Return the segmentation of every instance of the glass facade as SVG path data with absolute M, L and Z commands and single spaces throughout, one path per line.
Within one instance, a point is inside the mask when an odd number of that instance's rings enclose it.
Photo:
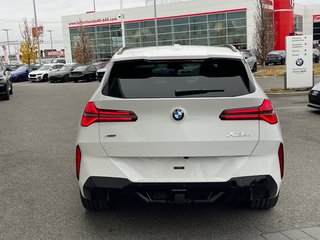
M 294 24 L 295 32 L 303 32 L 303 17 L 301 16 L 296 15 L 294 18 Z
M 159 46 L 176 44 L 187 45 L 210 45 L 232 44 L 243 48 L 247 48 L 247 34 L 246 11 L 238 11 L 224 13 L 195 15 L 197 16 L 179 17 L 160 19 L 157 21 L 158 29 L 158 42 Z M 121 33 L 121 24 L 111 24 L 109 25 L 94 27 L 83 27 L 90 38 L 94 52 L 94 56 L 96 60 L 103 58 L 110 57 L 122 46 Z M 156 37 L 155 36 L 155 23 L 153 20 L 125 23 L 125 29 L 126 43 L 127 47 L 136 47 L 155 46 Z M 78 29 L 70 29 L 71 45 L 73 54 L 78 35 Z

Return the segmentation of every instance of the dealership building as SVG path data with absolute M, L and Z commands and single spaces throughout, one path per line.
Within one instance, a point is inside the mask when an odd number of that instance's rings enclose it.
M 155 25 L 157 25 L 159 46 L 176 44 L 187 45 L 214 45 L 233 44 L 240 48 L 252 49 L 255 29 L 255 18 L 257 10 L 257 0 L 244 0 L 240 1 L 230 0 L 157 0 L 157 20 L 155 22 L 153 0 L 146 0 L 145 6 L 123 9 L 125 28 L 125 41 L 127 47 L 156 46 L 156 36 Z M 120 9 L 102 12 L 91 12 L 83 14 L 62 17 L 65 52 L 67 62 L 72 62 L 78 36 L 79 28 L 83 28 L 90 38 L 95 60 L 110 57 L 122 46 L 121 18 Z M 293 0 L 265 0 L 264 8 L 272 15 L 271 21 L 274 27 L 274 49 L 279 50 L 285 49 L 285 36 L 297 34 L 309 34 L 314 35 L 314 40 L 320 40 L 320 6 L 315 7 L 308 5 L 295 4 Z

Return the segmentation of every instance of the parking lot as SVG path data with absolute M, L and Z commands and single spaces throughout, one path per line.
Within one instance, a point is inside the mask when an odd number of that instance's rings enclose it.
M 320 225 L 320 187 L 320 166 L 319 153 L 320 135 L 319 126 L 320 112 L 307 108 L 307 93 L 292 93 L 284 95 L 269 95 L 279 115 L 285 142 L 285 176 L 278 205 L 271 211 L 254 211 L 223 204 L 203 204 L 175 205 L 165 204 L 161 205 L 141 203 L 132 199 L 125 201 L 112 211 L 103 213 L 90 213 L 85 211 L 80 202 L 74 167 L 74 149 L 77 127 L 83 108 L 98 85 L 97 82 L 73 84 L 72 83 L 56 84 L 45 83 L 33 84 L 28 82 L 14 84 L 14 94 L 9 101 L 0 101 L 0 239 L 202 239 L 244 239 L 271 239 L 273 232 L 283 237 L 274 239 L 294 239 L 277 232 L 296 230 L 308 236 L 300 239 L 318 239 L 315 233 Z

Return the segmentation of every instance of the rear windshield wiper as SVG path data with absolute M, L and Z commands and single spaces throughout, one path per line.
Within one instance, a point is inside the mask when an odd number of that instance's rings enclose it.
M 183 96 L 188 95 L 205 94 L 211 92 L 223 92 L 226 90 L 220 89 L 191 89 L 189 90 L 176 90 L 175 92 L 175 96 Z

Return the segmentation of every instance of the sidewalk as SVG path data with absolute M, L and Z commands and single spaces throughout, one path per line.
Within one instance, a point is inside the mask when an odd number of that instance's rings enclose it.
M 320 227 L 316 226 L 312 227 L 300 229 L 296 229 L 287 231 L 272 233 L 259 236 L 252 238 L 249 239 L 252 240 L 320 240 Z
M 282 76 L 271 76 L 269 77 L 257 77 L 255 78 L 259 84 L 264 90 L 274 88 L 279 88 L 283 89 L 284 87 L 284 77 Z M 316 84 L 320 82 L 320 76 L 315 76 L 314 83 Z

